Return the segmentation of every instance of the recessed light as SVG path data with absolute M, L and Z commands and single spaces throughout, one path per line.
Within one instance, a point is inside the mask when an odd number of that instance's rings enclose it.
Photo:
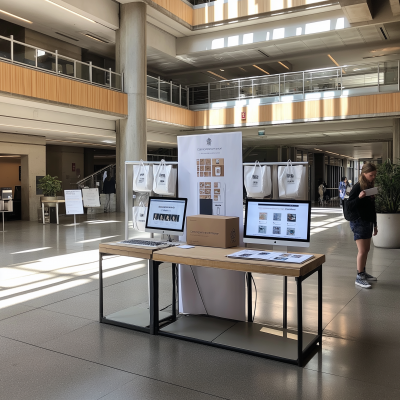
M 254 65 L 252 66 L 260 70 L 266 74 L 269 75 L 271 74 L 269 73 L 263 69 L 257 66 L 258 65 Z
M 282 62 L 278 62 L 278 63 L 287 69 L 290 70 L 290 68 L 283 63 Z
M 50 0 L 44 0 L 47 2 L 65 10 L 86 20 L 92 22 L 92 23 L 96 23 L 95 21 L 73 11 L 54 2 Z
M 211 71 L 207 71 L 207 72 L 216 76 L 224 80 L 228 80 L 226 78 L 222 77 L 222 76 L 215 73 Z
M 93 40 L 94 40 L 107 44 L 109 44 L 109 41 L 106 40 L 92 34 L 86 33 L 84 35 L 89 38 Z
M 31 24 L 34 23 L 28 20 L 23 18 L 10 13 L 3 10 L 0 10 L 0 14 L 1 13 L 8 15 L 12 17 L 23 21 Z

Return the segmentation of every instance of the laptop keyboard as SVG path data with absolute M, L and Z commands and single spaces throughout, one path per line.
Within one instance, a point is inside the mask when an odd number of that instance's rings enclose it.
M 152 241 L 140 240 L 130 239 L 132 240 L 127 240 L 121 241 L 121 243 L 126 244 L 136 245 L 152 247 L 157 247 L 165 245 L 171 245 L 171 243 L 169 242 L 158 242 Z

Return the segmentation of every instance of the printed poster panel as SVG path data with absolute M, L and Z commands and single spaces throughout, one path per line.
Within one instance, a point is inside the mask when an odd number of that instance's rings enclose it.
M 235 216 L 239 217 L 239 238 L 243 239 L 243 205 L 242 132 L 236 132 L 205 135 L 178 136 L 178 177 L 179 197 L 188 198 L 187 216 L 202 214 L 213 215 Z M 180 283 L 179 300 L 181 312 L 192 314 L 205 314 L 244 321 L 246 317 L 245 310 L 245 276 L 244 272 L 222 270 L 193 266 L 180 265 Z M 180 240 L 185 241 L 186 233 Z
M 84 214 L 84 212 L 82 200 L 82 194 L 81 190 L 64 190 L 65 205 L 66 209 L 66 214 L 69 215 L 75 215 Z
M 87 189 L 82 189 L 83 201 L 84 207 L 100 207 L 99 189 L 97 188 L 89 188 Z

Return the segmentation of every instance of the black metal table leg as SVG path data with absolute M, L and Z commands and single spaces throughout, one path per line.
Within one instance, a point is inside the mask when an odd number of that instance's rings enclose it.
M 283 328 L 286 329 L 287 327 L 287 276 L 284 276 L 283 285 Z
M 101 322 L 103 318 L 103 275 L 102 267 L 103 253 L 100 252 L 99 255 L 99 321 Z
M 174 263 L 172 263 L 172 285 L 173 289 L 172 294 L 172 312 L 173 320 L 175 321 L 177 317 L 176 298 L 176 264 Z
M 247 272 L 247 304 L 248 312 L 247 310 L 248 316 L 248 322 L 253 322 L 252 300 L 252 274 L 249 272 Z
M 159 267 L 160 263 L 149 259 L 150 296 L 150 334 L 155 335 L 158 333 L 159 325 Z
M 303 356 L 303 337 L 302 304 L 302 277 L 296 277 L 297 289 L 297 314 L 298 336 L 298 366 L 302 366 Z
M 322 318 L 322 271 L 322 265 L 321 265 L 318 270 L 318 334 L 320 337 L 319 344 L 322 345 L 322 333 L 323 329 L 322 327 L 323 323 Z

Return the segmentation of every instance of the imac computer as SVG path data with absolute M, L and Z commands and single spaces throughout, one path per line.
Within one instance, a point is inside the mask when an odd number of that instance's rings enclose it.
M 187 198 L 149 197 L 148 212 L 146 220 L 145 231 L 155 233 L 170 235 L 183 235 L 185 222 L 187 203 Z
M 247 199 L 246 204 L 245 216 L 244 239 L 244 243 L 251 243 L 284 246 L 309 247 L 310 243 L 311 201 L 283 200 Z

